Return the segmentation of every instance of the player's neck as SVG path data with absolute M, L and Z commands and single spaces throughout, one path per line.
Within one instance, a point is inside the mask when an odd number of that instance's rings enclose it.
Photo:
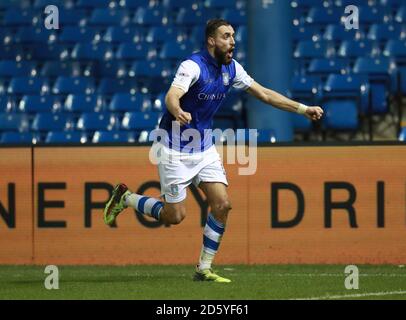
M 216 61 L 217 66 L 221 66 L 221 64 L 216 58 L 214 52 L 214 48 L 210 48 L 206 47 L 206 49 L 210 56 L 213 60 L 215 63 Z

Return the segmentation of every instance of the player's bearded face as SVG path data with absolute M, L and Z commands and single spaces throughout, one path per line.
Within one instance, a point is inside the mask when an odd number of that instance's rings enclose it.
M 217 61 L 223 65 L 227 65 L 231 63 L 235 46 L 234 35 L 234 29 L 230 26 L 221 26 L 218 30 L 216 35 L 215 42 L 214 54 Z

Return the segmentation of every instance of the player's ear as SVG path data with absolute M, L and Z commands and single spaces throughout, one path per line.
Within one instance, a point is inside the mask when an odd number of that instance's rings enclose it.
M 208 42 L 210 46 L 215 46 L 215 41 L 213 37 L 208 37 Z

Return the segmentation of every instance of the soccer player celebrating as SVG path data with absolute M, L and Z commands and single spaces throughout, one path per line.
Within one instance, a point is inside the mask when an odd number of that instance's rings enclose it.
M 192 182 L 205 193 L 211 209 L 204 229 L 203 244 L 193 280 L 200 281 L 228 282 L 232 281 L 213 272 L 211 266 L 225 229 L 228 213 L 231 207 L 226 188 L 228 183 L 220 157 L 213 144 L 212 137 L 204 132 L 211 128 L 213 117 L 231 86 L 244 90 L 265 103 L 287 111 L 300 113 L 313 120 L 319 120 L 323 114 L 323 110 L 317 106 L 307 106 L 291 100 L 276 92 L 262 86 L 253 80 L 238 62 L 233 59 L 233 52 L 235 44 L 233 27 L 224 19 L 214 19 L 207 22 L 205 33 L 207 49 L 193 54 L 181 63 L 165 100 L 167 109 L 162 118 L 159 127 L 168 133 L 160 142 L 164 160 L 158 163 L 158 167 L 162 192 L 164 201 L 130 192 L 125 184 L 118 184 L 114 189 L 113 193 L 104 210 L 104 220 L 106 224 L 112 224 L 120 212 L 129 206 L 135 209 L 141 214 L 148 215 L 166 224 L 178 224 L 185 218 L 186 212 L 185 202 L 186 198 L 186 189 Z M 195 130 L 200 138 L 197 143 L 184 138 L 183 133 L 188 129 Z

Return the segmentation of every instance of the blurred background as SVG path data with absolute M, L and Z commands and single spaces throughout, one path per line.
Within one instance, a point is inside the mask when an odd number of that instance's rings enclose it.
M 324 120 L 313 124 L 302 116 L 279 111 L 249 97 L 243 92 L 232 91 L 216 116 L 214 128 L 257 128 L 259 142 L 300 141 L 350 141 L 405 140 L 406 124 L 403 114 L 406 89 L 406 0 L 292 0 L 257 1 L 201 0 L 1 0 L 0 5 L 0 144 L 31 143 L 80 143 L 147 142 L 148 133 L 156 127 L 165 107 L 164 98 L 179 63 L 194 51 L 204 48 L 204 32 L 206 20 L 217 17 L 227 19 L 235 28 L 236 50 L 234 57 L 257 82 L 309 105 L 321 105 L 325 110 Z M 345 9 L 347 5 L 356 5 L 359 15 L 358 28 L 349 29 L 345 27 L 346 16 Z M 49 4 L 58 7 L 58 29 L 46 29 L 45 24 L 48 15 L 44 11 Z

